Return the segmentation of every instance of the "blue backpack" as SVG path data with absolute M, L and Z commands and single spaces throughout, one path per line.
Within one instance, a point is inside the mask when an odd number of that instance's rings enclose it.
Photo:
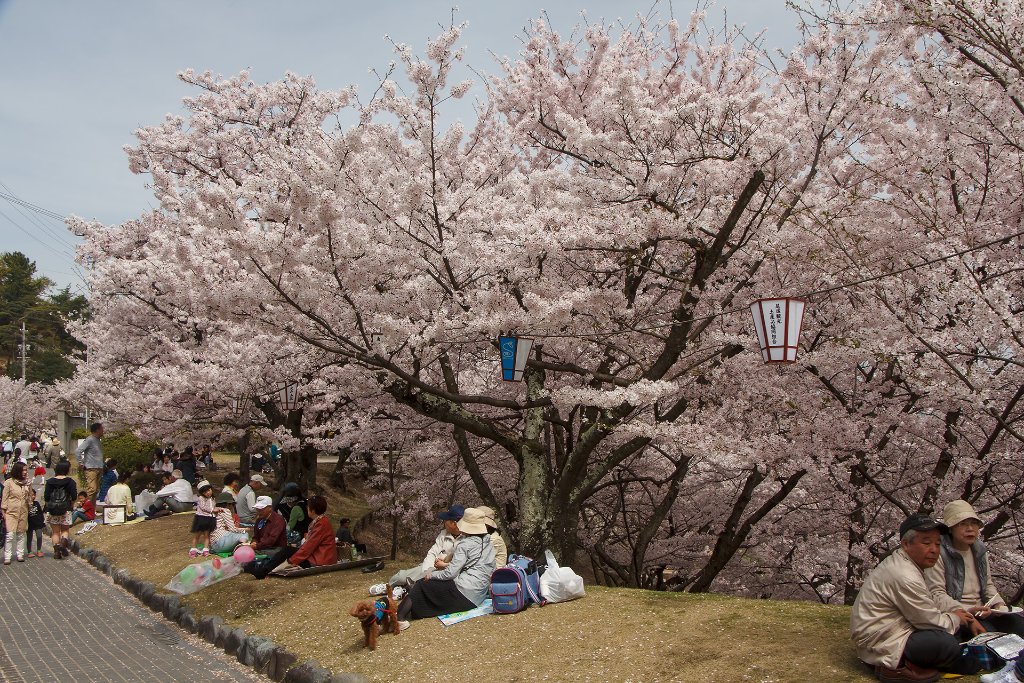
M 494 613 L 511 614 L 525 609 L 532 603 L 545 604 L 540 595 L 538 570 L 535 562 L 529 558 L 515 554 L 508 556 L 508 564 L 504 567 L 498 568 L 492 573 L 490 589 Z

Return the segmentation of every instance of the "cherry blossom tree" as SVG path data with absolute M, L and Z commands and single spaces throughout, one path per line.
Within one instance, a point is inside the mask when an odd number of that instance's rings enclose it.
M 59 405 L 59 398 L 53 387 L 39 383 L 29 383 L 0 376 L 0 428 L 14 435 L 25 434 L 38 434 L 45 430 L 53 430 L 56 425 L 56 415 Z
M 867 567 L 893 547 L 899 516 L 963 494 L 993 516 L 990 538 L 1020 541 L 1020 268 L 1019 222 L 1020 166 L 1012 59 L 965 38 L 971 25 L 909 5 L 880 5 L 856 17 L 835 11 L 807 25 L 801 45 L 774 60 L 734 31 L 710 32 L 700 12 L 686 25 L 640 21 L 627 28 L 593 25 L 565 37 L 543 21 L 527 29 L 522 53 L 481 83 L 473 122 L 450 121 L 448 106 L 473 88 L 461 75 L 460 26 L 450 26 L 418 56 L 404 44 L 374 93 L 318 91 L 312 79 L 289 75 L 274 84 L 183 71 L 200 94 L 185 101 L 189 114 L 138 131 L 129 155 L 132 170 L 149 175 L 160 209 L 116 227 L 76 221 L 92 271 L 94 316 L 77 330 L 91 350 L 73 386 L 150 433 L 202 432 L 282 438 L 290 455 L 285 475 L 312 484 L 316 451 L 401 453 L 375 474 L 379 506 L 397 525 L 454 500 L 479 500 L 493 507 L 513 547 L 532 555 L 550 547 L 567 563 L 583 548 L 598 579 L 611 584 L 851 600 Z M 744 307 L 758 295 L 811 295 L 800 362 L 782 369 L 762 365 Z M 522 383 L 501 383 L 495 339 L 504 331 L 536 339 Z M 269 398 L 279 382 L 298 381 L 302 410 L 284 412 Z M 216 397 L 250 398 L 251 410 L 238 413 Z

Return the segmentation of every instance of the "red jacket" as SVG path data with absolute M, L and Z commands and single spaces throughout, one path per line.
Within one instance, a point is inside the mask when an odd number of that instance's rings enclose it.
M 282 548 L 287 546 L 286 523 L 283 517 L 278 512 L 272 512 L 266 522 L 267 523 L 261 525 L 262 520 L 257 519 L 254 529 L 253 539 L 255 543 L 255 551 L 271 548 Z
M 93 503 L 90 499 L 86 499 L 82 504 L 81 509 L 84 513 L 87 519 L 91 521 L 95 519 L 95 507 Z
M 293 565 L 297 565 L 308 559 L 312 566 L 322 566 L 337 563 L 338 557 L 336 541 L 333 529 L 326 515 L 321 515 L 311 523 L 305 537 L 305 541 L 293 555 L 289 558 L 288 562 Z

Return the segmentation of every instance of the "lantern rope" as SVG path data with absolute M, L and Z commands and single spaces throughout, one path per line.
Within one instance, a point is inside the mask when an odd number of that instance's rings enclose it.
M 894 270 L 821 289 L 815 290 L 793 297 L 806 299 L 876 281 L 909 272 L 955 258 L 1024 236 L 1024 229 L 1015 233 L 997 238 L 973 247 L 967 248 Z M 599 332 L 560 333 L 525 333 L 521 336 L 538 339 L 573 338 L 600 339 L 630 333 L 639 333 L 672 327 L 684 323 L 701 322 L 732 314 L 749 310 L 749 304 L 722 310 L 711 314 L 647 326 Z M 461 345 L 489 343 L 494 340 L 488 339 L 451 340 L 442 343 L 452 345 Z M 656 316 L 670 311 L 651 313 Z

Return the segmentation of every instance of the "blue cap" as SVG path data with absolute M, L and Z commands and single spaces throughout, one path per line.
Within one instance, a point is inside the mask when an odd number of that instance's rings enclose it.
M 437 517 L 439 520 L 454 521 L 459 521 L 463 516 L 465 510 L 464 506 L 455 504 L 457 505 L 452 505 L 445 511 L 437 513 Z

